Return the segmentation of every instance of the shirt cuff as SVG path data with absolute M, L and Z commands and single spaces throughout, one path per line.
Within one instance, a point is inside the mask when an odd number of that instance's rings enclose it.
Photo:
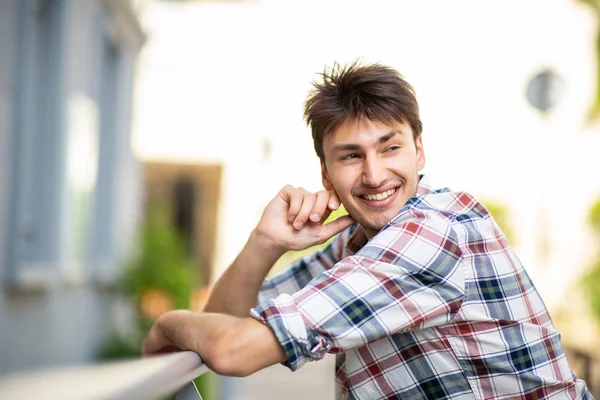
M 301 367 L 308 361 L 313 361 L 322 359 L 332 346 L 331 340 L 326 336 L 306 324 L 299 309 L 292 296 L 288 294 L 282 294 L 276 298 L 266 301 L 250 311 L 251 316 L 271 327 L 285 352 L 288 360 L 282 364 L 294 371 Z

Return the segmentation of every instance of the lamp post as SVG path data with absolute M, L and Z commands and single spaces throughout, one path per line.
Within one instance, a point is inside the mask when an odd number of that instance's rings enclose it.
M 550 68 L 545 68 L 532 76 L 528 83 L 526 90 L 526 97 L 530 105 L 539 112 L 542 129 L 540 129 L 540 141 L 537 146 L 539 155 L 538 190 L 539 198 L 537 212 L 537 233 L 536 250 L 539 265 L 543 270 L 547 270 L 550 262 L 550 248 L 551 238 L 548 208 L 549 191 L 552 165 L 549 161 L 552 152 L 553 136 L 550 126 L 550 119 L 553 111 L 558 104 L 563 90 L 563 82 L 560 76 Z

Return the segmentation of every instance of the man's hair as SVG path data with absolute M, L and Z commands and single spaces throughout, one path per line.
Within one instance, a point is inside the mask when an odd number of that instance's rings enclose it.
M 326 67 L 321 74 L 322 82 L 315 81 L 304 106 L 304 119 L 311 128 L 315 151 L 323 163 L 324 157 L 322 146 L 325 135 L 333 133 L 344 122 L 364 118 L 389 124 L 396 122 L 408 123 L 413 131 L 413 138 L 416 142 L 422 131 L 418 105 L 413 87 L 406 81 L 400 73 L 389 67 L 379 64 L 360 65 L 357 60 L 345 66 L 336 63 L 330 68 Z

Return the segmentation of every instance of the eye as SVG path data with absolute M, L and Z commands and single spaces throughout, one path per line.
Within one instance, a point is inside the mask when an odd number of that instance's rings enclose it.
M 386 152 L 393 152 L 398 150 L 402 147 L 398 145 L 393 145 L 388 147 L 383 151 Z
M 343 161 L 354 159 L 360 157 L 355 153 L 351 153 L 340 157 L 340 160 Z

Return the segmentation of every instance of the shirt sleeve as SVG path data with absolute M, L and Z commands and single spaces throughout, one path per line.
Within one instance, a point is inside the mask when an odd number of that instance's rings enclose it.
M 461 306 L 464 290 L 464 274 L 461 266 L 462 254 L 456 234 L 448 220 L 442 215 L 412 208 L 398 217 L 392 225 L 384 229 L 353 256 L 344 258 L 331 269 L 321 273 L 294 295 L 284 294 L 260 304 L 251 311 L 251 315 L 272 327 L 289 360 L 284 364 L 294 371 L 308 361 L 320 359 L 328 352 L 338 353 L 347 351 L 397 332 L 421 329 L 450 322 Z

